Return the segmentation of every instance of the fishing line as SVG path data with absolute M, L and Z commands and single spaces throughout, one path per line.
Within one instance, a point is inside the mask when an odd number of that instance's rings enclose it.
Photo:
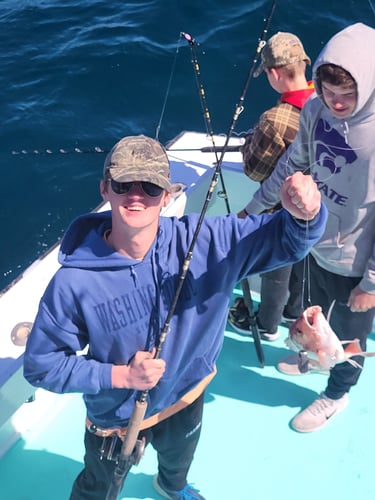
M 310 266 L 310 259 L 308 253 L 303 260 L 302 278 L 301 289 L 301 303 L 302 309 L 312 305 L 311 299 Z M 287 150 L 285 157 L 285 170 L 286 174 L 285 177 L 289 177 L 295 173 L 295 171 L 289 162 L 290 152 Z M 309 221 L 305 221 L 306 228 L 305 235 L 306 249 L 309 236 Z M 307 173 L 311 174 L 311 165 L 305 169 L 301 171 L 303 174 Z
M 218 151 L 215 142 L 210 113 L 208 108 L 206 94 L 201 79 L 201 74 L 197 56 L 196 47 L 197 43 L 193 37 L 187 33 L 181 32 L 180 36 L 185 38 L 189 45 L 191 50 L 192 59 L 192 63 L 197 85 L 203 115 L 206 128 L 206 131 L 210 138 L 215 156 L 216 164 L 219 162 Z M 218 192 L 218 196 L 224 199 L 226 205 L 227 213 L 231 213 L 227 192 L 225 186 L 222 170 L 220 169 L 219 173 L 222 190 Z
M 172 81 L 175 70 L 176 65 L 177 57 L 178 56 L 182 38 L 180 33 L 180 36 L 178 40 L 176 51 L 172 66 L 166 92 L 158 125 L 157 124 L 155 139 L 158 140 L 162 121 L 164 116 L 165 111 L 167 102 L 169 95 Z
M 77 147 L 71 150 L 69 150 L 62 148 L 55 150 L 49 149 L 51 148 L 42 149 L 24 150 L 26 149 L 18 150 L 14 150 L 10 153 L 13 155 L 37 155 L 41 156 L 46 155 L 67 154 L 73 154 L 77 153 L 81 154 L 108 153 L 111 149 L 104 149 L 98 146 L 96 146 L 91 149 L 82 149 Z M 156 130 L 155 139 L 159 141 L 159 136 L 161 125 L 163 120 L 168 99 L 170 92 L 172 82 L 175 71 L 176 63 L 180 48 L 182 37 L 181 34 L 178 40 L 176 49 L 168 82 L 165 96 L 158 124 Z
M 303 260 L 302 280 L 301 289 L 301 302 L 303 308 L 313 305 L 311 297 L 311 266 L 310 261 L 311 257 L 309 252 Z M 335 174 L 340 172 L 341 166 L 337 164 L 337 156 L 332 158 L 328 158 L 331 162 L 331 166 L 326 168 L 331 173 L 323 178 L 314 178 L 314 169 L 315 165 L 319 165 L 319 160 L 317 160 L 299 172 L 311 175 L 314 181 L 317 182 L 323 183 L 334 177 Z M 290 151 L 287 150 L 285 162 L 286 168 L 286 176 L 294 175 L 295 171 L 289 161 Z M 306 220 L 306 246 L 309 239 L 310 222 Z M 340 149 L 337 145 L 332 145 L 333 148 Z M 305 145 L 300 144 L 301 150 Z
M 304 310 L 306 306 L 311 306 L 312 305 L 311 296 L 311 283 L 310 258 L 308 253 L 303 261 L 303 267 L 302 286 L 301 301 L 302 307 Z M 309 233 L 309 223 L 310 222 L 306 221 L 306 242 L 308 241 Z M 305 307 L 305 296 L 306 298 L 306 305 Z

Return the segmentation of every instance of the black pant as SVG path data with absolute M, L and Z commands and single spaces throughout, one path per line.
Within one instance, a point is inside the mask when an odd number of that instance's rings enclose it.
M 335 301 L 330 317 L 329 322 L 332 329 L 340 340 L 348 340 L 359 339 L 362 350 L 365 351 L 367 338 L 371 332 L 375 313 L 375 307 L 366 312 L 351 312 L 349 307 L 346 305 L 351 291 L 356 287 L 361 280 L 361 277 L 347 277 L 335 274 L 325 270 L 318 265 L 313 257 L 309 255 L 310 271 L 309 269 L 311 301 L 312 305 L 320 305 L 324 314 L 327 315 L 329 309 L 333 301 Z M 339 399 L 357 383 L 362 370 L 353 366 L 348 361 L 337 365 L 331 369 L 325 394 L 332 399 Z M 363 366 L 364 358 L 356 355 L 353 359 Z M 308 299 L 308 290 L 305 295 Z
M 181 490 L 185 485 L 187 476 L 200 436 L 204 397 L 203 393 L 196 401 L 179 412 L 154 426 L 140 432 L 139 437 L 145 437 L 146 445 L 150 443 L 157 452 L 158 462 L 158 473 L 162 483 L 167 488 L 173 490 Z M 100 459 L 99 452 L 103 439 L 86 430 L 85 437 L 85 455 L 84 459 L 85 467 L 74 481 L 70 500 L 105 500 L 116 464 L 106 459 Z M 121 449 L 121 441 L 116 448 Z
M 257 315 L 261 327 L 272 333 L 276 332 L 284 311 L 290 317 L 299 317 L 302 312 L 302 304 L 301 306 L 303 283 L 302 284 L 304 262 L 303 261 L 296 264 L 282 267 L 269 272 L 260 274 L 261 280 L 261 301 Z

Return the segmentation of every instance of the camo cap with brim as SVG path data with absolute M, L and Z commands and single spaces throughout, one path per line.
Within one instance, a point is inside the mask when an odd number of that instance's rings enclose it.
M 284 32 L 278 32 L 268 40 L 261 53 L 261 63 L 255 71 L 253 75 L 255 78 L 259 76 L 265 68 L 277 68 L 302 61 L 304 61 L 310 65 L 311 61 L 305 52 L 303 45 L 299 38 L 295 34 Z
M 104 179 L 110 178 L 118 182 L 133 182 L 140 181 L 149 182 L 161 187 L 169 192 L 173 193 L 181 189 L 181 184 L 172 184 L 170 181 L 170 166 L 168 157 L 165 148 L 158 141 L 143 135 L 137 136 L 128 136 L 123 138 L 111 149 L 106 158 L 104 164 Z

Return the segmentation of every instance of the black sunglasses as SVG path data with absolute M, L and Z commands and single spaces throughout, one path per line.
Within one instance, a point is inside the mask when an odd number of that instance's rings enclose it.
M 120 195 L 128 193 L 134 185 L 139 185 L 144 193 L 148 196 L 153 198 L 159 197 L 162 193 L 164 189 L 163 188 L 152 183 L 143 181 L 131 182 L 118 182 L 110 178 L 111 184 L 111 188 L 115 193 Z

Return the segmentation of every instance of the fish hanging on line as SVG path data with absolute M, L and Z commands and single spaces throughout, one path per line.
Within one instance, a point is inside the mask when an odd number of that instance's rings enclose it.
M 290 326 L 289 335 L 285 341 L 286 345 L 292 350 L 299 353 L 303 353 L 314 368 L 325 370 L 329 370 L 337 364 L 346 361 L 358 368 L 362 368 L 361 365 L 351 358 L 355 356 L 371 357 L 375 356 L 375 352 L 363 352 L 358 339 L 346 341 L 340 341 L 330 326 L 328 321 L 323 314 L 320 306 L 316 305 L 307 308 L 297 320 Z

